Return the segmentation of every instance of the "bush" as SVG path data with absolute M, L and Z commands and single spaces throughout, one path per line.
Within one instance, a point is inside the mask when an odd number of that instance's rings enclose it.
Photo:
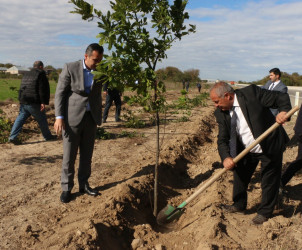
M 125 120 L 125 126 L 128 128 L 142 128 L 146 126 L 145 122 L 141 120 L 136 116 L 134 115 L 132 111 L 129 111 L 123 116 Z
M 7 119 L 4 115 L 4 113 L 0 108 L 0 143 L 4 143 L 8 141 L 9 134 L 11 130 L 12 126 L 13 125 L 11 121 Z
M 113 135 L 110 133 L 106 131 L 105 130 L 105 129 L 101 127 L 102 128 L 97 128 L 96 137 L 97 139 L 106 140 L 113 138 Z

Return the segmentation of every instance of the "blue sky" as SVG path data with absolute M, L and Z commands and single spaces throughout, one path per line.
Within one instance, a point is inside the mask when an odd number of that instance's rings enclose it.
M 182 70 L 193 69 L 199 69 L 201 79 L 211 79 L 252 81 L 261 79 L 267 75 L 269 70 L 274 67 L 279 67 L 281 71 L 289 73 L 297 72 L 302 75 L 301 63 L 302 53 L 301 45 L 302 41 L 302 1 L 287 0 L 289 1 L 265 0 L 244 1 L 238 0 L 189 0 L 187 10 L 190 16 L 188 23 L 195 24 L 197 28 L 196 33 L 185 37 L 180 41 L 174 43 L 172 48 L 168 52 L 168 58 L 161 63 L 158 68 L 169 66 L 177 67 Z M 0 62 L 30 67 L 35 60 L 42 60 L 45 65 L 52 65 L 56 67 L 63 67 L 64 63 L 77 60 L 83 58 L 84 50 L 89 43 L 99 41 L 95 38 L 98 32 L 97 24 L 82 21 L 80 16 L 68 13 L 74 7 L 65 0 L 28 0 L 24 1 L 16 0 L 5 1 L 0 0 Z M 109 10 L 109 0 L 91 0 L 97 9 L 104 11 Z

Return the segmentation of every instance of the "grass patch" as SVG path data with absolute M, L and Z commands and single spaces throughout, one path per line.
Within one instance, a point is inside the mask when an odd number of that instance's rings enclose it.
M 184 115 L 184 116 L 181 117 L 176 120 L 175 122 L 185 122 L 189 121 L 189 117 Z
M 128 110 L 126 114 L 123 115 L 123 117 L 125 121 L 125 126 L 128 128 L 144 128 L 146 125 L 147 124 L 143 121 L 138 118 L 140 117 L 135 116 L 132 111 Z
M 118 135 L 118 138 L 128 137 L 129 138 L 140 137 L 144 137 L 146 136 L 142 133 L 143 134 L 139 134 L 135 131 L 129 131 L 131 132 L 126 131 L 122 131 L 120 135 Z
M 104 140 L 113 139 L 114 137 L 114 135 L 106 131 L 105 130 L 105 129 L 101 127 L 100 129 L 99 127 L 97 128 L 96 137 L 98 139 Z
M 97 128 L 96 138 L 102 140 L 106 140 L 120 138 L 128 137 L 129 138 L 140 137 L 144 137 L 146 136 L 142 133 L 143 134 L 139 134 L 135 131 L 123 131 L 119 134 L 113 134 L 107 131 L 103 128 L 102 127 L 100 128 L 101 127 Z
M 20 87 L 21 80 L 19 79 L 0 79 L 0 100 L 4 100 L 11 99 L 17 101 L 18 99 L 18 91 Z
M 171 104 L 167 106 L 169 110 L 170 109 L 174 109 L 173 113 L 176 110 L 189 110 L 195 107 L 200 106 L 206 106 L 206 100 L 208 99 L 209 95 L 207 92 L 204 92 L 198 95 L 191 99 L 187 96 L 187 92 L 183 90 L 181 90 L 181 96 L 175 101 Z

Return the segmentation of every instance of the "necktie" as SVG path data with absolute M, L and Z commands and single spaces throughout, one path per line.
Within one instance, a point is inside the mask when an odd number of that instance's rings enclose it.
M 274 83 L 273 83 L 269 86 L 269 90 L 272 90 L 274 87 Z
M 231 118 L 231 126 L 230 143 L 229 142 L 230 150 L 230 154 L 233 159 L 237 154 L 237 134 L 236 130 L 237 122 L 237 115 L 233 107 L 233 114 Z

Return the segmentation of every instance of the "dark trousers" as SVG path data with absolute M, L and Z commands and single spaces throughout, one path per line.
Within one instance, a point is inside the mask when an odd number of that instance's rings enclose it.
M 276 155 L 270 158 L 263 154 L 256 154 L 250 153 L 238 163 L 234 170 L 233 201 L 235 206 L 241 209 L 245 209 L 247 205 L 247 191 L 248 185 L 255 170 L 257 166 L 259 161 L 261 161 L 261 181 L 262 197 L 260 205 L 258 209 L 257 213 L 267 217 L 271 216 L 278 198 L 278 192 L 281 174 L 282 162 L 282 154 Z
M 302 166 L 302 142 L 299 141 L 298 148 L 298 154 L 296 160 L 291 163 L 286 169 L 285 171 L 282 175 L 281 180 L 282 185 L 285 186 L 295 174 L 297 171 L 301 170 Z
M 39 104 L 20 104 L 20 109 L 19 114 L 15 121 L 11 131 L 9 139 L 14 140 L 15 140 L 21 131 L 24 124 L 28 118 L 32 115 L 38 123 L 40 127 L 42 133 L 45 140 L 49 139 L 53 136 L 52 135 L 49 129 L 47 119 L 45 112 L 46 111 L 40 111 L 41 105 Z
M 113 100 L 114 101 L 116 108 L 115 117 L 115 121 L 118 121 L 120 116 L 121 108 L 121 98 L 119 94 L 112 95 L 108 94 L 106 97 L 106 103 L 103 116 L 103 121 L 106 121 L 108 116 L 109 110 L 112 105 Z

